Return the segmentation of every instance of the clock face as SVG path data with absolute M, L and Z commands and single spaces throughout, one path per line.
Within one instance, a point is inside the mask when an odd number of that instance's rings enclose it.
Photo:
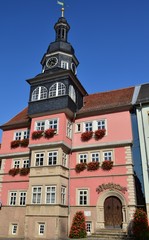
M 46 66 L 49 68 L 54 68 L 52 67 L 56 66 L 57 62 L 58 64 L 58 59 L 56 57 L 52 57 L 48 59 L 46 63 Z

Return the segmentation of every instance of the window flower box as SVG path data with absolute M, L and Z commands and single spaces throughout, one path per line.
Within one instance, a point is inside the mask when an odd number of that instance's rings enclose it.
M 19 168 L 13 168 L 9 170 L 9 175 L 14 176 L 18 174 L 19 174 L 20 170 Z
M 93 135 L 93 131 L 85 131 L 87 132 L 83 132 L 81 135 L 81 140 L 83 141 L 87 141 L 91 139 Z
M 106 130 L 107 129 L 99 129 L 95 131 L 94 136 L 95 134 L 95 139 L 97 140 L 101 139 L 105 136 Z
M 11 148 L 16 148 L 20 146 L 20 140 L 15 140 L 11 142 Z
M 86 163 L 79 163 L 77 164 L 76 165 L 75 170 L 78 174 L 79 173 L 84 170 L 86 169 Z
M 20 171 L 20 176 L 25 176 L 29 174 L 30 170 L 30 168 L 21 168 Z
M 53 137 L 55 133 L 55 129 L 50 128 L 50 129 L 45 130 L 44 135 L 44 137 L 48 139 Z
M 29 143 L 29 139 L 24 139 L 20 141 L 21 148 L 22 147 L 27 147 Z
M 43 135 L 44 130 L 43 132 L 43 130 L 40 130 L 32 132 L 32 138 L 33 140 L 38 139 L 40 139 Z
M 87 170 L 89 171 L 93 171 L 99 169 L 99 162 L 94 162 L 96 161 L 92 162 L 89 162 L 87 165 Z
M 102 169 L 104 170 L 108 170 L 112 169 L 113 165 L 113 161 L 107 160 L 103 161 L 103 162 L 101 166 Z

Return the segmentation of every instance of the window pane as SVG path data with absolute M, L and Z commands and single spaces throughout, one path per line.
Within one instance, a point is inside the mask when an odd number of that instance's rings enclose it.
M 92 122 L 87 122 L 89 123 L 85 123 L 85 131 L 92 131 L 93 127 L 92 129 Z

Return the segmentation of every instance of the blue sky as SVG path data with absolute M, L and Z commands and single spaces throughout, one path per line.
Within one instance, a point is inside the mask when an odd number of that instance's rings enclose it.
M 68 39 L 74 48 L 77 57 L 80 63 L 77 76 L 86 89 L 88 93 L 92 93 L 128 87 L 149 82 L 149 0 L 65 0 L 67 7 L 66 6 L 65 16 L 71 27 Z M 0 126 L 6 122 L 27 106 L 29 97 L 29 86 L 26 80 L 35 76 L 41 72 L 41 67 L 40 62 L 44 53 L 45 53 L 50 42 L 55 40 L 55 32 L 53 27 L 60 15 L 60 7 L 55 0 L 0 0 L 0 90 Z

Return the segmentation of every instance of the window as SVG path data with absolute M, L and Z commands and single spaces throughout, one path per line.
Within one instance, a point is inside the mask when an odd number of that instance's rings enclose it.
M 58 82 L 54 84 L 50 87 L 49 92 L 49 97 L 54 97 L 58 96 L 65 95 L 66 91 L 66 88 L 64 84 L 60 82 Z
M 12 235 L 16 235 L 17 234 L 18 226 L 17 224 L 12 224 Z
M 20 160 L 14 160 L 14 168 L 20 168 Z
M 65 167 L 67 167 L 67 159 L 68 155 L 67 154 L 63 152 L 62 157 L 62 165 Z
M 68 121 L 67 124 L 67 136 L 68 138 L 72 138 L 72 123 Z
M 61 61 L 61 68 L 66 69 L 68 69 L 68 62 L 66 61 Z
M 33 187 L 32 190 L 32 203 L 36 204 L 40 204 L 41 202 L 41 192 L 42 188 L 40 187 Z
M 39 121 L 41 122 L 36 122 L 36 128 L 37 132 L 39 130 L 44 130 L 45 128 L 45 121 Z
M 10 192 L 9 205 L 16 205 L 17 196 L 17 192 Z
M 87 159 L 88 155 L 86 154 L 79 154 L 79 163 L 87 163 Z
M 99 162 L 99 153 L 91 153 L 91 161 L 94 162 Z
M 58 124 L 58 120 L 56 119 L 52 119 L 48 121 L 48 128 L 51 128 L 56 130 L 57 132 Z
M 99 120 L 101 121 L 97 121 L 97 125 L 98 129 L 105 129 L 106 128 L 105 124 L 105 120 Z
M 19 195 L 19 204 L 22 206 L 26 205 L 26 192 L 20 192 Z
M 47 88 L 43 86 L 40 86 L 36 88 L 32 93 L 32 97 L 31 101 L 35 101 L 45 99 L 47 98 Z
M 29 137 L 29 130 L 23 130 L 25 131 L 21 131 L 15 132 L 14 139 L 15 140 L 28 139 Z
M 2 160 L 0 158 L 0 171 L 2 168 Z
M 39 223 L 39 235 L 44 235 L 45 231 L 45 223 Z
M 103 159 L 106 160 L 112 160 L 112 151 L 106 151 L 108 152 L 103 152 Z
M 48 165 L 56 165 L 57 163 L 57 157 L 58 153 L 54 151 L 50 152 L 49 151 L 48 158 Z
M 76 94 L 73 86 L 71 84 L 69 87 L 69 95 L 74 102 L 76 102 Z
M 25 159 L 27 160 L 23 160 L 23 168 L 29 168 L 30 164 L 29 159 Z
M 87 122 L 89 123 L 85 123 L 85 131 L 92 131 L 93 129 L 92 122 Z
M 43 166 L 44 158 L 44 153 L 36 153 L 35 156 L 35 166 Z
M 46 203 L 48 204 L 52 204 L 56 203 L 56 187 L 54 186 L 47 186 L 46 189 Z
M 81 130 L 81 124 L 79 123 L 77 124 L 76 125 L 76 132 L 80 132 Z
M 66 203 L 66 187 L 62 186 L 61 189 L 61 204 L 65 205 Z
M 92 224 L 91 222 L 86 222 L 86 228 L 87 234 L 91 234 Z
M 88 204 L 87 199 L 88 201 L 87 197 L 88 199 L 88 190 L 79 190 L 79 205 L 87 205 Z

